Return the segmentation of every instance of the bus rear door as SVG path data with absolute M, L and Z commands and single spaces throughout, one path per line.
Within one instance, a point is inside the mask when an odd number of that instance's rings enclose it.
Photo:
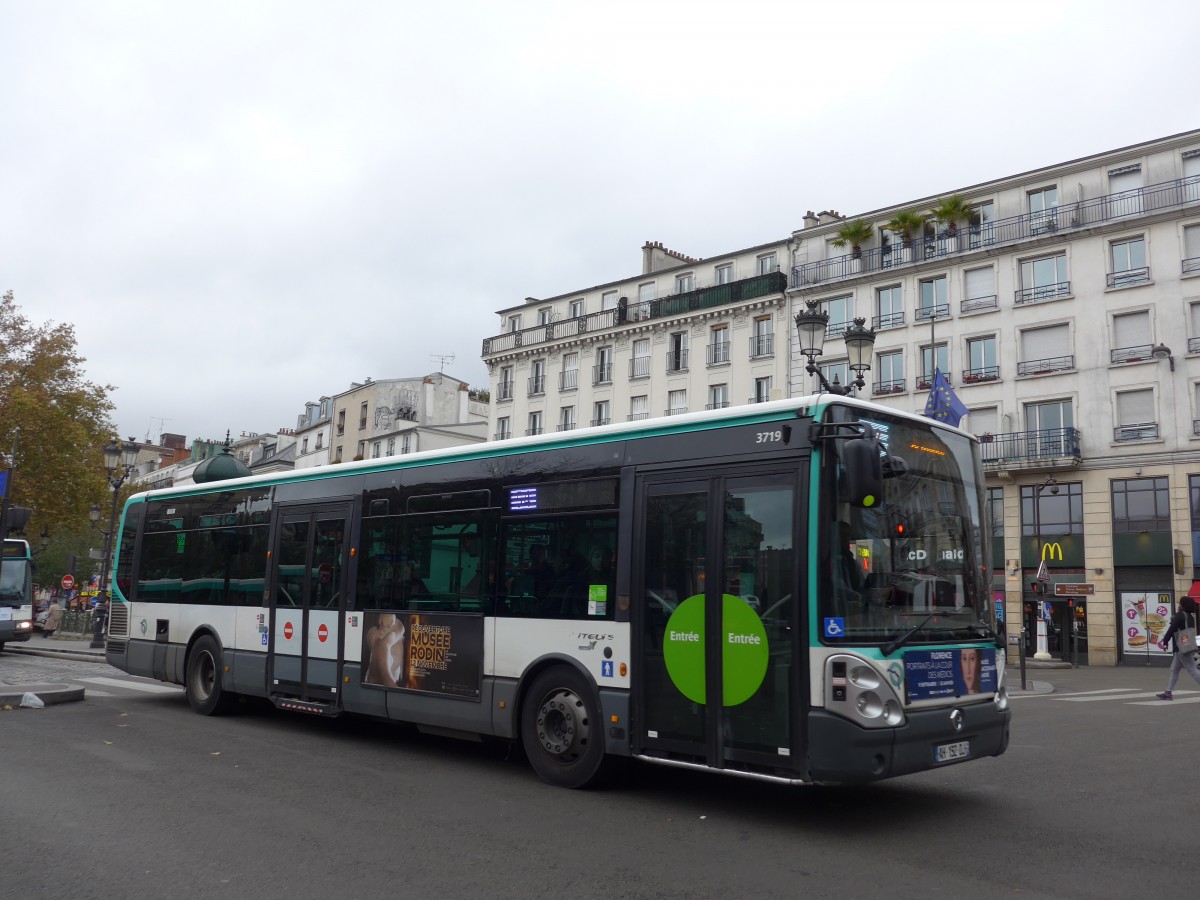
M 798 644 L 797 481 L 795 468 L 789 470 L 696 477 L 657 475 L 643 478 L 637 494 L 641 535 L 635 538 L 634 605 L 635 632 L 638 636 L 635 754 L 716 768 L 776 773 L 787 777 L 804 762 L 796 706 L 803 694 Z
M 341 670 L 344 616 L 349 569 L 352 502 L 331 504 L 280 506 L 273 544 L 271 572 L 269 679 L 271 694 L 277 705 L 304 711 L 334 713 L 340 708 L 338 687 Z

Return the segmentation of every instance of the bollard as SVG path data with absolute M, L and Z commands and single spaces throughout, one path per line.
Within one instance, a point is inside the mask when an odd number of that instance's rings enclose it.
M 1025 644 L 1027 631 L 1025 627 L 1021 628 L 1020 635 L 1019 651 L 1020 673 L 1022 690 L 1028 690 L 1028 685 L 1026 679 L 1026 659 Z

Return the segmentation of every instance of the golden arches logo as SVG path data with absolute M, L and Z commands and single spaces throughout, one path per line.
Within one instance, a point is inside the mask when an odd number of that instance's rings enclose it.
M 1042 561 L 1057 559 L 1059 561 L 1063 561 L 1063 552 L 1061 546 L 1058 542 L 1049 542 L 1042 545 L 1041 557 Z

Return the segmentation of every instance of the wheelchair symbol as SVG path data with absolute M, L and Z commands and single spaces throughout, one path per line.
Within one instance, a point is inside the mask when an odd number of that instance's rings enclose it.
M 828 638 L 835 638 L 844 636 L 845 632 L 844 627 L 844 620 L 840 617 L 832 617 L 824 619 L 824 635 Z

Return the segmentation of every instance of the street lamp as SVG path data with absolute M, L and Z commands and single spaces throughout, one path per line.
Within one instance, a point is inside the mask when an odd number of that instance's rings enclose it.
M 871 368 L 871 354 L 876 336 L 874 330 L 865 327 L 865 318 L 856 318 L 845 329 L 843 335 L 849 359 L 849 369 L 856 374 L 855 380 L 844 386 L 839 383 L 835 373 L 833 384 L 829 383 L 815 363 L 815 359 L 822 355 L 829 317 L 827 312 L 820 310 L 815 299 L 806 300 L 806 309 L 796 314 L 794 319 L 797 330 L 800 353 L 807 358 L 806 371 L 811 375 L 816 375 L 822 390 L 835 394 L 853 396 L 855 388 L 865 388 L 863 373 Z
M 107 585 L 117 513 L 119 490 L 135 468 L 138 448 L 134 438 L 120 444 L 115 437 L 103 448 L 104 464 L 112 493 L 109 528 L 105 535 L 105 547 L 99 587 L 102 603 L 98 601 L 94 615 L 95 626 L 90 648 L 103 648 L 108 605 L 107 594 Z M 95 524 L 99 519 L 100 510 L 98 504 L 93 504 L 88 516 Z

